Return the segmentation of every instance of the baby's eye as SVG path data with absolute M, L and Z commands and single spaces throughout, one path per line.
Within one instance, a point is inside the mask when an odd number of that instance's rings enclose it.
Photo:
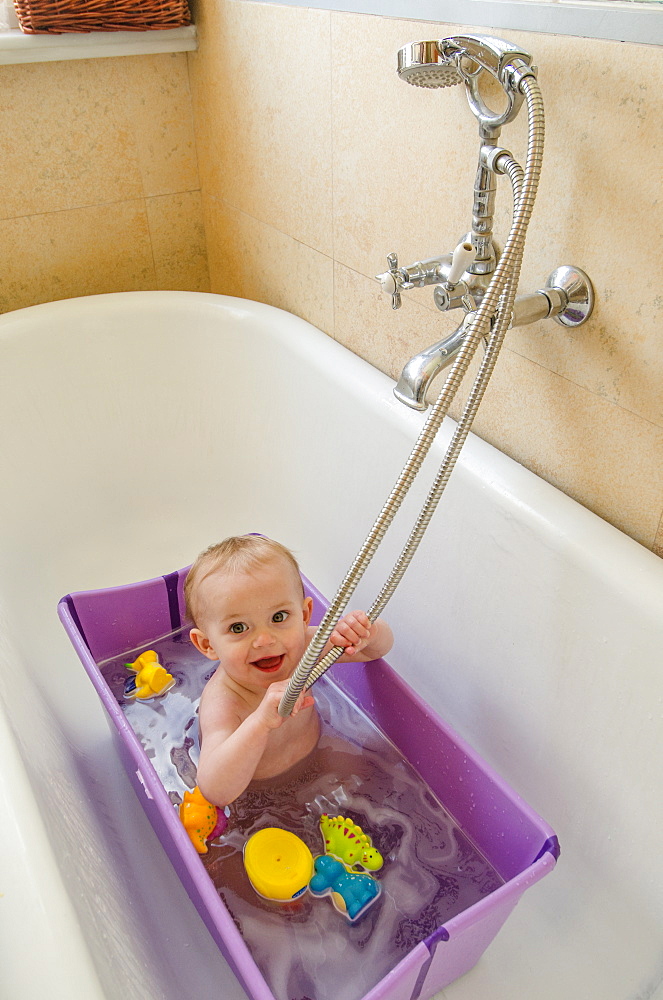
M 286 611 L 278 611 L 272 616 L 272 621 L 276 623 L 281 623 L 285 621 L 290 614 Z
M 235 634 L 241 634 L 249 629 L 246 623 L 240 622 L 235 622 L 229 626 L 229 631 Z

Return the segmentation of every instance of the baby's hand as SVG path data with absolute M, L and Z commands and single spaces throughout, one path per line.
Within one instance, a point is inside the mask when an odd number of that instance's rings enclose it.
M 365 612 L 358 610 L 349 613 L 340 619 L 330 637 L 331 646 L 344 646 L 346 656 L 352 656 L 358 653 L 367 646 L 373 633 L 374 628 Z
M 285 680 L 270 684 L 261 703 L 256 710 L 256 714 L 267 728 L 272 729 L 278 728 L 288 719 L 278 714 L 278 707 L 290 681 Z M 314 698 L 309 694 L 302 692 L 298 698 L 290 716 L 295 716 L 301 711 L 314 705 Z

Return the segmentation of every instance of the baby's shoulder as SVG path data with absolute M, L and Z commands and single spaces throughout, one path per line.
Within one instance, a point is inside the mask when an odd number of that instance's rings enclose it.
M 224 669 L 219 666 L 206 684 L 201 695 L 199 712 L 201 717 L 212 715 L 232 716 L 241 714 L 242 704 L 236 693 L 228 686 Z
M 201 744 L 204 736 L 206 744 L 215 739 L 226 739 L 239 727 L 246 717 L 245 707 L 235 693 L 225 684 L 225 675 L 221 668 L 217 670 L 207 683 L 201 696 L 199 707 L 199 724 Z

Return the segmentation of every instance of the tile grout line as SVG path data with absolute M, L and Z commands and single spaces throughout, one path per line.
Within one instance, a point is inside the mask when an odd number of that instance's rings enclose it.
M 13 215 L 0 218 L 0 223 L 42 218 L 47 216 L 105 208 L 119 205 L 144 202 L 158 198 L 165 198 L 177 195 L 190 194 L 198 192 L 202 193 L 200 187 L 166 192 L 161 194 L 149 194 L 115 199 L 111 201 L 102 201 L 85 204 L 75 205 L 64 208 L 57 208 L 36 212 L 31 212 L 20 215 Z

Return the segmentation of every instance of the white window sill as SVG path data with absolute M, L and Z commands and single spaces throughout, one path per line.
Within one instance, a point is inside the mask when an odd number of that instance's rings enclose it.
M 0 31 L 0 64 L 6 64 L 81 59 L 187 51 L 197 49 L 196 28 L 192 25 L 184 27 L 149 31 L 70 33 L 45 35 L 33 35 L 22 33 L 18 27 Z
M 621 2 L 617 0 L 417 0 L 416 6 L 411 0 L 259 0 L 264 2 L 425 21 L 465 24 L 485 29 L 490 26 L 489 34 L 500 34 L 503 29 L 508 29 L 663 45 L 663 2 Z

